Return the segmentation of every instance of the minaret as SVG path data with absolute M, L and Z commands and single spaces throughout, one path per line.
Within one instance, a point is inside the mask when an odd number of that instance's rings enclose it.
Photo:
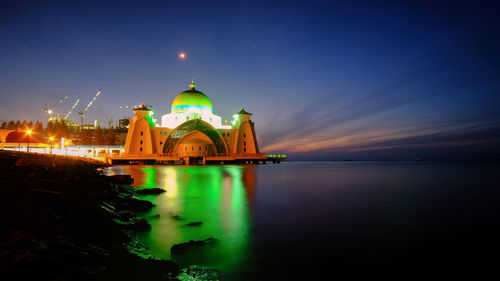
M 254 124 L 250 119 L 253 114 L 246 111 L 242 107 L 240 111 L 234 115 L 235 119 L 233 122 L 233 129 L 238 129 L 238 137 L 236 149 L 235 153 L 259 153 L 258 145 L 256 136 L 255 131 Z
M 130 120 L 129 127 L 125 144 L 124 153 L 126 155 L 139 155 L 152 154 L 153 150 L 151 133 L 151 129 L 154 125 L 151 119 L 150 112 L 152 112 L 143 102 L 140 107 L 133 109 L 135 115 Z

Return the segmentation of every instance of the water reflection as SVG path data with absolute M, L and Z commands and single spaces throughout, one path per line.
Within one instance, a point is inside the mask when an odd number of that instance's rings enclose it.
M 140 235 L 140 240 L 151 249 L 154 257 L 172 259 L 182 266 L 193 264 L 211 266 L 227 272 L 245 261 L 250 241 L 250 209 L 254 201 L 256 179 L 255 166 L 133 166 L 113 167 L 114 173 L 129 174 L 134 178 L 134 185 L 138 188 L 148 188 L 159 187 L 165 189 L 166 193 L 158 195 L 143 196 L 143 199 L 149 200 L 157 206 L 150 211 L 142 214 L 152 225 L 151 231 Z M 211 237 L 216 238 L 217 242 L 190 252 L 188 256 L 171 256 L 170 250 L 173 245 L 194 240 L 203 240 Z M 193 222 L 202 222 L 201 226 L 185 226 Z

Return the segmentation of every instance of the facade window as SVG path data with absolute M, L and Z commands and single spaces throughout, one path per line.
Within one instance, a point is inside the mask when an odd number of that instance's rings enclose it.
M 200 152 L 202 150 L 200 145 L 199 150 Z
M 189 120 L 189 116 L 188 117 L 187 115 L 186 120 Z
M 244 148 L 244 152 L 246 152 L 246 148 Z
M 185 151 L 187 151 L 187 145 L 185 148 Z
M 225 135 L 225 133 L 223 131 L 222 134 L 223 138 Z
M 243 137 L 246 137 L 246 134 L 244 132 Z
M 229 131 L 227 134 L 228 138 L 229 136 Z
M 209 146 L 205 147 L 205 150 L 208 151 L 208 147 Z
M 194 146 L 192 146 L 192 151 L 194 151 Z
M 141 136 L 143 136 L 143 131 L 141 131 Z
M 141 146 L 140 149 L 141 153 L 143 150 Z
M 162 145 L 164 143 L 160 141 L 160 145 Z
M 245 147 L 246 146 L 246 142 L 244 142 Z
M 143 140 L 142 141 L 141 139 L 140 144 L 143 144 Z

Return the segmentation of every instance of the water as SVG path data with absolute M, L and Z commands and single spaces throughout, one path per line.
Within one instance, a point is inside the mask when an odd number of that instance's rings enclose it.
M 111 173 L 132 175 L 136 188 L 161 187 L 168 191 L 162 194 L 142 197 L 157 205 L 151 212 L 139 214 L 151 223 L 153 230 L 140 234 L 140 240 L 149 247 L 155 257 L 172 259 L 181 266 L 197 265 L 213 267 L 221 271 L 223 280 L 260 280 L 265 279 L 286 280 L 300 278 L 305 280 L 363 275 L 427 276 L 431 273 L 449 277 L 455 275 L 488 273 L 496 267 L 499 247 L 500 221 L 500 165 L 492 163 L 421 162 L 287 162 L 282 164 L 209 166 L 116 166 L 111 168 Z M 173 245 L 191 240 L 202 240 L 211 237 L 218 241 L 195 249 L 184 255 L 171 255 L 170 249 Z M 202 222 L 201 226 L 185 226 L 192 222 Z

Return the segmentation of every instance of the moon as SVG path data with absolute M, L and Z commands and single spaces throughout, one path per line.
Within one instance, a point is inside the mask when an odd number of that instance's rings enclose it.
M 178 58 L 181 60 L 185 60 L 187 57 L 186 53 L 184 52 L 179 52 L 178 54 Z

